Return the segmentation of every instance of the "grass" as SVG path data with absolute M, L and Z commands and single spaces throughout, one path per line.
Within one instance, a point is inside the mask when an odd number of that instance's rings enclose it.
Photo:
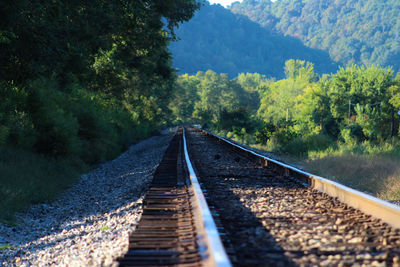
M 283 145 L 279 143 L 276 139 L 269 139 L 266 145 L 255 144 L 253 138 L 246 138 L 246 141 L 236 139 L 236 141 L 249 145 L 257 149 L 263 150 L 275 155 L 285 162 L 299 167 L 309 172 L 338 182 L 353 188 L 366 192 L 383 199 L 395 201 L 400 201 L 400 140 L 393 139 L 383 143 L 377 144 L 373 144 L 368 142 L 348 144 L 334 141 L 324 136 L 315 136 L 304 138 L 298 138 L 287 144 Z
M 14 245 L 10 244 L 6 244 L 8 245 L 4 245 L 0 246 L 0 250 L 3 250 L 12 248 Z
M 319 158 L 309 158 L 302 161 L 305 167 L 313 173 L 321 175 L 349 186 L 363 191 L 371 193 L 376 196 L 389 200 L 400 200 L 400 158 L 398 159 L 380 155 L 368 156 L 370 155 L 348 154 L 341 155 L 336 155 Z
M 32 204 L 48 202 L 56 198 L 58 194 L 69 186 L 78 178 L 79 172 L 86 168 L 82 163 L 71 160 L 61 160 L 49 159 L 35 153 L 21 150 L 10 147 L 1 147 L 0 152 L 0 220 L 9 224 L 14 222 L 14 216 L 15 212 L 23 210 Z
M 111 227 L 105 226 L 104 226 L 99 229 L 103 232 L 111 229 L 109 228 Z
M 291 156 L 284 153 L 277 153 L 286 162 L 299 165 L 305 170 L 362 191 L 366 192 L 383 199 L 395 201 L 400 201 L 400 154 L 397 150 L 397 147 L 386 144 L 379 145 L 363 144 L 356 144 L 351 146 L 339 143 L 331 146 L 325 150 L 321 151 L 310 151 L 305 155 Z
M 13 220 L 7 219 L 9 220 L 5 219 L 1 219 L 0 222 L 1 223 L 5 225 L 13 227 L 12 226 L 16 227 L 14 226 L 18 226 L 18 223 Z

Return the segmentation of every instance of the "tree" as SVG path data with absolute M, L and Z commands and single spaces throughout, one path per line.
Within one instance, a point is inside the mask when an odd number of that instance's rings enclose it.
M 80 143 L 99 148 L 109 146 L 113 149 L 123 143 L 129 142 L 127 132 L 134 132 L 134 136 L 139 138 L 166 123 L 170 113 L 168 106 L 173 93 L 176 74 L 171 65 L 171 56 L 168 50 L 169 42 L 175 40 L 175 29 L 179 23 L 189 20 L 200 5 L 196 0 L 162 0 L 132 1 L 124 0 L 116 2 L 100 0 L 86 1 L 42 1 L 6 0 L 0 2 L 0 84 L 5 87 L 1 92 L 2 101 L 8 103 L 12 97 L 8 95 L 11 89 L 19 93 L 24 102 L 15 106 L 10 113 L 0 111 L 0 124 L 5 125 L 1 134 L 1 143 L 7 143 L 4 136 L 18 146 L 25 135 L 16 133 L 31 131 L 36 140 L 32 146 L 39 152 L 53 156 L 64 156 L 69 153 L 66 147 L 70 143 Z M 87 106 L 88 112 L 81 112 L 80 105 Z M 100 145 L 97 139 L 110 140 Z M 27 122 L 23 124 L 11 123 L 15 120 Z M 22 125 L 27 129 L 22 131 L 17 128 Z M 87 124 L 93 126 L 92 130 L 88 130 Z M 62 148 L 54 150 L 57 146 Z
M 313 71 L 313 65 L 304 61 L 294 60 L 290 60 L 285 63 L 285 72 L 288 78 L 270 84 L 268 90 L 266 90 L 262 97 L 260 107 L 257 114 L 266 122 L 272 122 L 276 125 L 279 122 L 285 121 L 287 122 L 294 120 L 295 116 L 298 112 L 299 101 L 299 97 L 303 94 L 305 89 L 316 79 L 316 77 Z
M 198 90 L 200 82 L 199 78 L 195 76 L 189 76 L 187 73 L 178 77 L 177 82 L 177 88 L 174 94 L 174 96 L 169 106 L 175 118 L 173 119 L 178 123 L 188 122 L 192 121 L 192 116 L 194 111 L 195 105 L 200 99 L 198 94 Z
M 377 138 L 382 140 L 390 136 L 393 106 L 390 102 L 392 95 L 389 88 L 394 85 L 393 76 L 393 72 L 391 68 L 381 68 L 376 66 L 364 67 L 359 67 L 354 65 L 345 69 L 341 68 L 338 73 L 332 75 L 331 84 L 329 94 L 332 115 L 342 127 L 356 123 L 356 127 L 361 127 L 365 136 L 359 136 L 359 138 L 368 138 L 372 139 Z
M 238 107 L 249 105 L 249 99 L 241 86 L 234 81 L 229 81 L 227 74 L 218 74 L 210 70 L 209 70 L 203 74 L 204 73 L 198 73 L 197 77 L 200 78 L 200 82 L 198 92 L 200 99 L 195 105 L 194 117 L 200 119 L 203 124 L 211 125 L 216 125 L 218 122 L 223 111 L 230 111 L 234 110 Z
M 245 0 L 232 6 L 231 11 L 236 14 L 245 15 L 269 31 L 299 39 L 308 47 L 324 50 L 329 53 L 330 59 L 344 66 L 352 64 L 366 65 L 377 64 L 383 66 L 393 66 L 396 71 L 400 71 L 400 43 L 399 39 L 400 19 L 399 11 L 400 3 L 395 0 L 380 1 L 374 0 L 356 0 L 352 1 L 338 0 L 323 0 L 303 1 L 299 0 L 277 1 L 272 2 L 268 0 L 257 1 Z
M 330 109 L 330 99 L 328 95 L 330 84 L 327 76 L 325 76 L 317 83 L 307 86 L 304 92 L 299 98 L 299 104 L 298 108 L 299 112 L 295 115 L 295 119 L 300 126 L 303 133 L 322 133 L 336 138 L 339 133 L 338 125 L 332 116 Z

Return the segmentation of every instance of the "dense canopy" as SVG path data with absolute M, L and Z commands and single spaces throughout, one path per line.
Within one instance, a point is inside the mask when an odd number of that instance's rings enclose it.
M 281 0 L 273 2 L 269 0 L 245 0 L 233 4 L 231 8 L 232 12 L 246 16 L 269 31 L 298 38 L 309 47 L 328 51 L 331 59 L 345 66 L 349 64 L 357 64 L 389 66 L 393 66 L 396 71 L 400 71 L 400 2 L 395 0 L 380 1 L 376 0 Z
M 317 49 L 308 48 L 299 41 L 292 37 L 273 34 L 245 16 L 236 15 L 219 5 L 210 5 L 206 3 L 196 14 L 192 20 L 182 25 L 177 31 L 177 35 L 181 40 L 170 45 L 174 60 L 174 66 L 182 73 L 196 74 L 197 71 L 205 71 L 212 69 L 219 73 L 226 73 L 232 78 L 243 72 L 256 72 L 279 78 L 284 77 L 283 68 L 286 60 L 293 59 L 299 59 L 314 62 L 316 71 L 321 74 L 335 72 L 338 66 L 330 60 L 328 53 Z

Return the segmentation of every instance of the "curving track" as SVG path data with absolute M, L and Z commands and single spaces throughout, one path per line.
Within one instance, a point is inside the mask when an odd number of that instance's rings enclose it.
M 379 220 L 346 205 L 336 199 L 288 178 L 269 167 L 265 167 L 263 161 L 256 157 L 243 152 L 201 131 L 192 128 L 187 131 L 190 156 L 202 187 L 206 193 L 206 197 L 219 226 L 223 232 L 222 239 L 231 261 L 236 266 L 289 266 L 294 265 L 313 266 L 400 266 L 400 231 Z

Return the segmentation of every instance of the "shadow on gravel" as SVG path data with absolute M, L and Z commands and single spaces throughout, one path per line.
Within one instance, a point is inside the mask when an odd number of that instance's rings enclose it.
M 237 169 L 233 166 L 231 169 L 227 168 L 224 172 L 216 176 L 211 176 L 208 169 L 207 173 L 197 170 L 202 188 L 206 193 L 206 198 L 218 225 L 223 227 L 223 234 L 221 237 L 228 254 L 234 266 L 297 266 L 294 262 L 285 255 L 285 251 L 251 210 L 244 206 L 239 195 L 232 192 L 232 189 L 242 191 L 247 196 L 251 195 L 254 189 L 260 186 L 261 183 L 268 184 L 269 187 L 278 187 L 282 188 L 282 184 L 270 181 L 264 178 L 258 179 L 249 179 L 249 177 L 256 177 L 259 175 L 243 174 L 251 170 Z
M 192 131 L 189 138 L 191 160 L 196 169 L 202 188 L 207 190 L 208 202 L 227 234 L 223 239 L 234 266 L 291 266 L 295 265 L 308 266 L 350 266 L 358 264 L 363 266 L 386 265 L 391 266 L 399 262 L 400 231 L 389 226 L 383 222 L 348 206 L 327 195 L 311 189 L 285 177 L 277 171 L 264 166 L 264 162 L 259 161 L 247 153 L 233 149 L 225 143 Z
M 266 175 L 266 169 L 253 162 L 236 152 L 229 150 L 224 150 L 229 147 L 224 143 L 219 142 L 209 143 L 205 143 L 204 135 L 194 138 L 192 133 L 188 134 L 189 145 L 189 153 L 196 172 L 198 174 L 202 189 L 206 192 L 206 198 L 214 216 L 217 226 L 221 227 L 223 233 L 221 237 L 230 259 L 234 266 L 297 266 L 290 258 L 285 255 L 285 251 L 251 210 L 244 206 L 240 198 L 247 196 L 253 192 L 255 188 L 263 186 L 267 183 L 273 187 L 284 187 L 286 186 L 275 179 L 270 179 Z M 243 191 L 243 194 L 236 194 L 235 190 Z
M 247 208 L 241 202 L 240 197 L 228 189 L 232 187 L 226 183 L 225 179 L 242 179 L 232 174 L 225 177 L 220 177 L 200 176 L 206 178 L 200 178 L 202 188 L 205 188 L 207 193 L 207 200 L 214 214 L 216 213 L 220 216 L 216 216 L 217 224 L 221 224 L 226 234 L 221 236 L 230 258 L 234 266 L 297 266 L 285 254 L 285 250 L 283 250 L 259 219 Z M 241 190 L 252 190 L 250 185 L 245 187 L 240 187 Z
M 87 235 L 107 235 L 108 232 L 113 232 L 112 226 L 106 225 L 110 219 L 122 217 L 127 214 L 140 211 L 141 205 L 138 200 L 144 196 L 148 187 L 138 187 L 124 195 L 119 195 L 111 194 L 108 189 L 97 192 L 99 198 L 95 199 L 94 197 L 82 200 L 78 205 L 72 205 L 65 210 L 62 206 L 58 210 L 50 205 L 44 204 L 37 205 L 29 211 L 29 217 L 19 218 L 17 226 L 4 226 L 0 227 L 0 242 L 9 243 L 16 245 L 11 250 L 16 249 L 14 257 L 21 257 L 29 251 L 30 255 L 40 250 L 44 250 L 57 245 L 61 245 L 60 250 L 69 249 L 69 245 L 74 245 L 77 238 Z M 135 225 L 135 221 L 133 221 L 131 226 Z
M 153 137 L 138 144 L 123 154 L 118 159 L 106 163 L 90 173 L 82 176 L 79 182 L 63 193 L 58 200 L 50 204 L 41 204 L 33 206 L 27 211 L 17 216 L 17 226 L 0 225 L 0 244 L 13 244 L 10 249 L 0 250 L 0 266 L 4 261 L 11 266 L 16 263 L 15 259 L 21 257 L 21 263 L 24 262 L 24 256 L 28 257 L 29 261 L 33 258 L 28 256 L 39 251 L 55 256 L 65 250 L 80 250 L 80 242 L 90 243 L 101 240 L 113 240 L 117 238 L 128 238 L 127 232 L 133 229 L 139 219 L 142 205 L 139 200 L 145 195 L 153 176 L 155 170 L 169 142 L 165 140 L 171 137 Z

